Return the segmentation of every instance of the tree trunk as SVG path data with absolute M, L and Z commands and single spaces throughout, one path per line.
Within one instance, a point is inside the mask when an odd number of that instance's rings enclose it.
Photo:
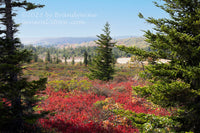
M 19 87 L 16 91 L 16 84 L 18 81 L 18 72 L 12 71 L 11 73 L 10 71 L 10 76 L 11 80 L 10 80 L 13 90 L 13 91 L 16 96 L 14 96 L 14 99 L 11 99 L 12 107 L 12 112 L 13 114 L 16 118 L 13 122 L 15 129 L 12 130 L 16 130 L 14 131 L 19 132 L 23 131 L 23 112 L 21 100 L 21 90 Z M 14 38 L 14 26 L 12 14 L 12 0 L 5 0 L 5 7 L 6 5 L 5 11 L 5 15 L 6 35 L 6 39 L 8 39 L 10 43 L 10 47 L 11 49 L 9 55 L 14 55 L 16 54 L 16 50 Z M 18 67 L 14 60 L 10 62 L 7 63 L 14 65 L 16 67 Z
M 5 11 L 6 15 L 5 13 L 6 23 L 6 38 L 9 39 L 13 40 L 13 26 L 12 11 L 12 6 L 11 2 L 12 4 L 11 0 L 5 0 L 6 7 Z

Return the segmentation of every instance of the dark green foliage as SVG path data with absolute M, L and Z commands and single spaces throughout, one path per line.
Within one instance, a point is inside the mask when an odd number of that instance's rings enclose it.
M 66 51 L 64 47 L 63 55 L 66 66 L 67 64 L 67 56 L 68 58 Z
M 67 56 L 65 56 L 65 60 L 64 58 L 65 62 L 66 66 L 68 64 L 67 60 Z
M 34 53 L 33 56 L 34 62 L 38 62 L 38 57 L 37 53 Z
M 153 84 L 143 87 L 138 87 L 134 88 L 138 93 L 140 95 L 149 99 L 155 103 L 167 108 L 176 107 L 178 116 L 175 120 L 182 124 L 181 128 L 175 130 L 180 131 L 187 131 L 200 132 L 200 88 L 200 28 L 199 30 L 200 24 L 200 0 L 163 0 L 165 4 L 161 5 L 155 3 L 156 6 L 159 7 L 169 14 L 170 18 L 156 19 L 151 17 L 144 20 L 148 21 L 147 22 L 155 25 L 154 30 L 157 32 L 145 31 L 146 42 L 150 43 L 151 52 L 147 52 L 143 50 L 136 48 L 128 48 L 121 46 L 119 48 L 124 51 L 141 56 L 146 57 L 152 58 L 150 65 L 146 67 L 146 75 L 150 80 Z M 155 59 L 165 59 L 170 61 L 167 63 L 161 63 Z M 142 14 L 138 15 L 143 18 Z
M 12 2 L 12 7 L 19 7 L 23 8 L 27 11 L 32 10 L 36 8 L 41 8 L 45 6 L 43 5 L 37 5 L 33 3 L 29 2 L 26 1 L 28 0 L 22 0 L 24 1 L 20 2 L 17 0 Z
M 163 133 L 174 132 L 174 130 L 170 130 L 174 128 L 180 127 L 180 125 L 179 123 L 174 121 L 172 117 L 168 116 L 157 116 L 153 114 L 136 113 L 128 110 L 120 109 L 115 109 L 111 111 L 118 115 L 128 118 L 131 122 L 131 124 L 141 130 L 140 131 L 140 132 L 145 133 Z
M 85 47 L 69 48 L 59 49 L 52 46 L 52 47 L 35 46 L 30 45 L 26 45 L 22 48 L 24 49 L 31 50 L 35 53 L 38 53 L 38 55 L 46 57 L 47 53 L 48 50 L 49 52 L 52 57 L 56 55 L 57 53 L 60 57 L 64 57 L 67 61 L 67 58 L 74 57 L 72 56 L 77 57 L 83 57 L 83 56 L 86 50 L 88 54 L 88 59 L 90 55 L 91 57 L 92 55 L 92 57 L 96 55 L 96 52 L 97 46 Z M 124 57 L 131 57 L 131 54 L 124 52 L 119 50 L 118 48 L 114 47 L 112 51 L 114 55 L 115 58 Z
M 88 55 L 88 64 L 91 64 L 92 60 L 91 55 Z
M 75 64 L 75 60 L 73 56 L 72 59 L 72 60 L 71 64 L 74 65 Z
M 56 56 L 56 64 L 60 64 L 58 63 L 62 62 L 59 58 L 58 53 Z
M 35 113 L 34 112 L 33 108 L 36 104 L 38 100 L 37 101 L 36 93 L 40 94 L 39 91 L 44 89 L 45 85 L 46 79 L 41 79 L 38 81 L 27 82 L 27 79 L 23 77 L 22 70 L 22 64 L 30 60 L 32 55 L 31 55 L 30 51 L 20 49 L 21 45 L 19 39 L 15 38 L 14 36 L 17 31 L 17 26 L 14 22 L 13 17 L 17 15 L 14 12 L 14 7 L 20 7 L 24 8 L 28 10 L 34 9 L 42 5 L 37 5 L 24 1 L 20 2 L 19 0 L 6 0 L 4 1 L 0 1 L 1 26 L 0 35 L 1 33 L 0 42 L 0 132 L 33 132 L 34 130 L 33 126 L 36 120 L 40 115 Z
M 50 62 L 51 62 L 51 59 L 50 52 L 51 51 L 47 50 L 46 57 L 45 61 Z
M 88 54 L 86 50 L 84 53 L 84 61 L 83 61 L 85 66 L 89 65 L 88 64 Z
M 89 67 L 90 72 L 91 72 L 88 77 L 91 79 L 99 79 L 104 81 L 108 81 L 112 79 L 114 77 L 112 76 L 114 73 L 114 68 L 115 60 L 113 55 L 112 50 L 115 44 L 115 42 L 111 42 L 112 40 L 112 38 L 110 36 L 110 27 L 108 23 L 106 23 L 105 28 L 104 30 L 103 28 L 104 34 L 98 35 L 97 37 L 99 38 L 97 42 L 96 40 L 96 44 L 98 45 L 96 52 L 97 52 L 97 56 L 94 57 L 90 66 Z

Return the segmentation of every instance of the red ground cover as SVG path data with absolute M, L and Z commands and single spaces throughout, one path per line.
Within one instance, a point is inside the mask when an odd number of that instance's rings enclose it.
M 52 112 L 47 116 L 49 118 L 43 118 L 39 120 L 39 124 L 44 128 L 52 131 L 66 133 L 125 133 L 129 133 L 138 132 L 137 129 L 129 125 L 115 125 L 115 126 L 108 124 L 105 127 L 105 119 L 103 119 L 101 115 L 102 113 L 100 109 L 94 107 L 94 103 L 107 99 L 105 96 L 99 96 L 91 90 L 87 91 L 83 91 L 75 90 L 71 92 L 66 92 L 62 90 L 56 92 L 52 87 L 47 87 L 45 91 L 48 98 L 44 100 L 44 101 L 40 103 L 39 108 L 40 108 L 46 111 Z M 112 92 L 110 96 L 116 103 L 120 103 L 124 109 L 133 111 L 137 113 L 144 113 L 160 115 L 169 115 L 169 113 L 165 110 L 158 109 L 154 109 L 150 108 L 148 104 L 143 103 L 147 103 L 145 99 L 134 97 L 132 93 L 132 86 L 136 86 L 140 84 L 135 81 L 130 81 L 119 83 L 105 83 L 103 84 L 99 82 L 91 81 L 93 88 L 106 88 L 112 90 Z M 124 90 L 120 91 L 116 88 L 122 89 Z

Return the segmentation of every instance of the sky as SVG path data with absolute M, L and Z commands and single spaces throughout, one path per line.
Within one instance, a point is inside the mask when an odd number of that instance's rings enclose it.
M 138 15 L 140 11 L 145 17 L 149 17 L 162 18 L 166 16 L 165 12 L 164 12 L 159 8 L 155 6 L 152 0 L 28 0 L 37 3 L 43 4 L 46 6 L 43 8 L 34 10 L 27 12 L 24 10 L 18 8 L 18 16 L 15 18 L 16 22 L 21 24 L 17 36 L 21 38 L 47 38 L 70 37 L 94 37 L 99 34 L 101 34 L 103 29 L 106 22 L 109 22 L 111 29 L 111 36 L 115 37 L 120 36 L 143 36 L 144 33 L 143 30 L 152 29 L 152 25 L 148 24 L 145 20 L 139 18 Z M 157 0 L 158 3 L 161 0 Z

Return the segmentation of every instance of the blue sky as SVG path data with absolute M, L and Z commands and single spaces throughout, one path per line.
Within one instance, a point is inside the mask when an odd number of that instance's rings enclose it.
M 111 35 L 115 37 L 116 36 L 142 36 L 143 34 L 142 30 L 152 29 L 152 25 L 148 24 L 142 19 L 137 16 L 140 11 L 145 17 L 154 17 L 158 18 L 167 16 L 160 8 L 155 7 L 152 0 L 29 0 L 36 3 L 40 3 L 45 5 L 45 7 L 41 9 L 37 9 L 32 11 L 26 12 L 20 9 L 19 14 L 16 18 L 17 23 L 21 23 L 19 30 L 18 36 L 21 38 L 35 38 L 58 37 L 93 37 L 101 33 L 104 25 L 108 21 L 111 26 Z

